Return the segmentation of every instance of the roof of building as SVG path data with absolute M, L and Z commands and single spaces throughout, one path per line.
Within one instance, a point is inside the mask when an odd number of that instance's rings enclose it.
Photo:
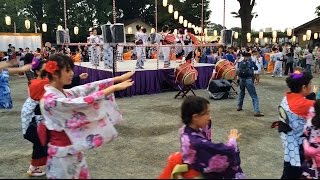
M 299 26 L 295 28 L 294 27 L 295 31 L 297 31 L 301 29 L 306 28 L 308 25 L 316 23 L 320 23 L 320 16 L 314 19 Z

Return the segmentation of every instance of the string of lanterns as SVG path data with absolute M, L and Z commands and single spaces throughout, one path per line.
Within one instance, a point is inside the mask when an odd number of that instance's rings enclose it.
M 11 25 L 12 23 L 11 18 L 10 16 L 6 16 L 5 19 L 6 26 L 7 25 Z M 48 25 L 46 23 L 42 23 L 41 27 L 43 32 L 47 32 L 48 28 Z M 26 29 L 30 29 L 31 25 L 31 24 L 30 20 L 26 19 L 28 20 L 25 20 L 25 27 Z M 74 29 L 74 34 L 77 35 L 79 34 L 79 27 L 75 26 Z M 57 30 L 63 30 L 63 27 L 60 25 L 58 25 L 57 28 Z M 36 22 L 35 25 L 36 27 Z M 16 33 L 16 30 L 15 31 Z

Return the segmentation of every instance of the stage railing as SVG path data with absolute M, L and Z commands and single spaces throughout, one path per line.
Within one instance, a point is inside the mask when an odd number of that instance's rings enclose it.
M 141 45 L 137 45 L 133 43 L 120 43 L 118 44 L 108 44 L 109 46 L 113 48 L 113 73 L 118 72 L 118 61 L 123 61 L 124 47 L 128 48 L 134 51 L 136 47 L 147 48 L 154 48 L 151 50 L 156 51 L 156 68 L 158 71 L 160 64 L 160 58 L 159 60 L 160 55 L 160 51 L 162 47 L 170 47 L 170 54 L 171 56 L 171 51 L 176 48 L 184 49 L 186 48 L 190 48 L 189 50 L 193 52 L 192 55 L 192 64 L 194 64 L 195 52 L 196 48 L 201 48 L 200 58 L 205 52 L 204 49 L 215 47 L 218 47 L 224 44 L 212 43 L 193 45 L 171 44 L 165 45 L 153 44 Z M 107 44 L 105 44 L 106 43 L 67 43 L 63 44 L 63 47 L 76 46 L 98 46 L 102 47 Z M 94 62 L 93 67 L 97 68 L 100 62 Z M 187 57 L 187 54 L 184 54 L 183 57 Z M 119 48 L 120 50 L 122 47 L 122 52 L 119 52 Z M 103 54 L 103 50 L 101 50 L 102 55 Z M 145 52 L 145 56 L 146 54 L 148 52 Z M 104 56 L 103 59 L 105 58 Z M 81 66 L 81 61 L 80 64 Z

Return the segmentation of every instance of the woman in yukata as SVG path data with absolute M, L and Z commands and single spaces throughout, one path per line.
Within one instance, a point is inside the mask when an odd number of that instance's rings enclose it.
M 297 70 L 286 79 L 287 86 L 291 90 L 285 96 L 282 101 L 278 109 L 279 113 L 279 121 L 274 123 L 273 122 L 273 127 L 278 127 L 284 150 L 284 162 L 283 173 L 281 179 L 296 179 L 301 178 L 302 172 L 301 166 L 304 161 L 303 140 L 304 142 L 305 137 L 303 137 L 304 127 L 307 121 L 313 114 L 313 109 L 315 101 L 307 99 L 306 97 L 309 96 L 312 91 L 312 81 L 313 77 L 310 73 Z
M 302 166 L 302 170 L 303 170 L 302 176 L 306 179 L 319 179 L 320 177 L 319 173 L 320 167 L 320 100 L 316 100 L 316 102 L 314 106 L 314 111 L 315 113 L 313 117 L 308 119 L 304 128 L 304 134 L 305 138 L 303 144 L 303 145 L 305 160 Z
M 183 178 L 197 178 L 220 179 L 244 179 L 245 176 L 240 166 L 240 153 L 237 144 L 237 139 L 241 136 L 235 128 L 230 131 L 228 142 L 226 144 L 220 143 L 213 143 L 211 140 L 211 119 L 209 107 L 209 102 L 204 98 L 196 96 L 190 96 L 186 98 L 181 107 L 181 113 L 182 121 L 185 125 L 180 130 L 180 136 L 181 148 L 179 153 L 172 154 L 168 161 L 174 161 L 179 163 L 179 157 L 182 159 L 180 163 L 188 165 L 188 172 L 183 173 Z M 173 169 L 174 171 L 178 168 L 172 168 L 171 164 L 167 166 L 158 179 L 169 178 L 171 177 L 166 175 L 173 172 L 168 173 L 168 169 Z
M 73 75 L 73 64 L 72 59 L 66 56 L 57 54 L 49 57 L 45 70 L 48 72 L 49 84 L 44 87 L 46 92 L 40 102 L 40 107 L 44 120 L 38 127 L 38 131 L 41 143 L 45 145 L 48 141 L 47 178 L 80 179 L 85 179 L 90 178 L 87 164 L 84 157 L 83 151 L 85 150 L 99 147 L 105 143 L 112 141 L 118 134 L 113 125 L 122 120 L 122 116 L 115 102 L 114 92 L 123 90 L 133 85 L 134 82 L 130 79 L 135 72 L 129 72 L 117 77 L 111 78 L 90 83 L 81 86 L 77 86 L 70 89 L 63 89 L 64 86 L 71 83 Z
M 12 109 L 13 106 L 11 97 L 11 93 L 9 85 L 9 75 L 23 73 L 30 70 L 31 66 L 30 64 L 17 68 L 13 68 L 12 66 L 20 64 L 14 60 L 9 60 L 11 61 L 0 62 L 0 109 Z

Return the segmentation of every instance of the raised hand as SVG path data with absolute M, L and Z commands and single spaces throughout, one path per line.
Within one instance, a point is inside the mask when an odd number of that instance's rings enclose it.
M 132 71 L 128 72 L 124 74 L 119 77 L 119 82 L 121 82 L 125 81 L 129 79 L 134 75 L 135 71 Z
M 83 73 L 79 75 L 79 78 L 82 80 L 87 78 L 88 77 L 88 73 Z
M 239 134 L 237 129 L 231 129 L 228 137 L 231 138 L 236 139 L 234 140 L 238 140 L 240 138 L 241 134 L 240 132 Z
M 115 87 L 115 91 L 118 91 L 123 90 L 133 85 L 134 83 L 135 82 L 130 79 L 129 79 L 127 80 L 126 80 L 118 84 L 114 85 Z

